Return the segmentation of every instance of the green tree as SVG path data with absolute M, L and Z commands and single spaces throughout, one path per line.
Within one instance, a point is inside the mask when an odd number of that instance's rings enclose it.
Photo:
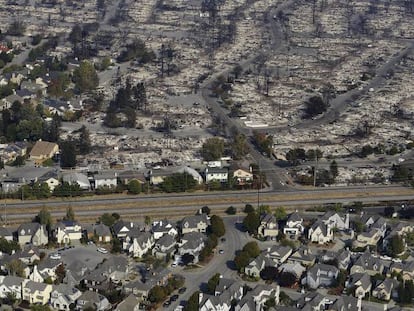
M 255 211 L 254 207 L 250 204 L 246 204 L 244 209 L 243 212 L 249 214 L 247 213 L 251 213 Z
M 62 283 L 66 275 L 66 272 L 64 264 L 60 264 L 60 265 L 56 267 L 55 271 L 56 277 L 56 283 L 58 284 Z
M 251 234 L 256 234 L 259 226 L 260 224 L 260 218 L 258 214 L 259 213 L 253 212 L 247 214 L 243 221 L 243 224 L 247 231 Z
M 111 247 L 112 245 L 111 252 L 112 253 L 120 253 L 122 250 L 122 245 L 121 241 L 117 238 L 113 238 L 111 241 Z
M 82 61 L 79 67 L 75 70 L 73 74 L 73 78 L 76 88 L 82 93 L 93 90 L 97 87 L 99 83 L 99 79 L 93 64 L 87 61 Z
M 275 216 L 277 220 L 285 220 L 287 217 L 287 213 L 285 208 L 283 207 L 279 207 L 275 209 L 274 216 Z
M 76 166 L 76 151 L 73 142 L 69 141 L 65 141 L 60 144 L 61 151 L 61 167 L 64 168 L 71 168 Z
M 258 242 L 253 241 L 251 242 L 246 243 L 242 250 L 243 252 L 247 252 L 250 257 L 255 258 L 260 255 L 260 249 L 257 243 Z
M 167 295 L 164 288 L 158 285 L 155 285 L 150 291 L 148 295 L 150 302 L 157 303 L 163 301 L 166 297 Z
M 52 220 L 51 215 L 48 209 L 44 205 L 35 218 L 35 221 L 42 225 L 46 225 L 49 226 L 52 224 Z
M 90 151 L 91 147 L 91 143 L 89 131 L 85 126 L 84 124 L 80 129 L 79 142 L 79 153 L 83 155 L 88 154 Z
M 19 259 L 13 259 L 6 263 L 6 268 L 8 271 L 10 275 L 14 276 L 25 277 L 25 274 L 24 270 L 25 266 L 21 260 Z
M 207 283 L 207 293 L 211 295 L 215 295 L 215 290 L 219 282 L 221 276 L 220 273 L 216 273 L 213 277 L 211 277 Z
M 231 206 L 227 208 L 225 212 L 229 215 L 235 215 L 237 212 L 237 208 L 233 207 L 235 206 Z
M 214 215 L 213 215 L 210 220 L 211 224 L 210 231 L 218 237 L 220 237 L 224 236 L 226 229 L 225 231 L 225 226 L 223 220 L 220 216 Z
M 203 145 L 202 148 L 201 152 L 202 156 L 205 161 L 213 161 L 218 160 L 223 156 L 224 152 L 224 142 L 221 138 L 215 137 L 206 140 Z
M 16 167 L 24 166 L 25 164 L 25 157 L 23 156 L 18 155 L 12 163 L 12 166 L 18 166 Z
M 211 211 L 211 209 L 207 206 L 206 205 L 201 208 L 201 213 L 203 214 L 210 215 Z
M 354 228 L 357 233 L 361 233 L 364 229 L 364 225 L 361 221 L 355 220 L 354 223 Z
M 70 205 L 66 210 L 66 214 L 64 218 L 64 220 L 74 221 L 75 219 L 75 214 L 72 207 Z
M 5 237 L 0 237 L 0 252 L 5 253 L 10 255 L 15 251 L 21 250 L 20 249 L 20 245 L 15 241 L 9 241 L 4 238 Z
M 329 105 L 325 102 L 323 100 L 320 96 L 312 96 L 309 100 L 305 102 L 305 107 L 304 111 L 305 113 L 304 118 L 311 118 L 323 113 L 327 110 L 328 106 Z
M 183 310 L 184 311 L 199 311 L 199 291 L 197 291 L 193 293 L 188 300 Z
M 297 279 L 296 275 L 290 272 L 282 272 L 279 277 L 279 285 L 285 287 L 290 287 L 294 285 L 297 281 Z
M 165 177 L 163 181 L 159 186 L 162 190 L 169 193 L 174 192 L 183 192 L 189 190 L 191 190 L 195 188 L 197 184 L 197 182 L 193 177 L 193 176 L 185 172 L 183 173 L 177 173 L 170 175 L 172 176 Z
M 235 265 L 238 271 L 241 272 L 242 272 L 244 268 L 248 265 L 251 259 L 251 258 L 247 252 L 241 251 L 236 255 L 236 256 L 234 260 Z
M 128 192 L 132 194 L 139 194 L 141 191 L 141 185 L 139 181 L 134 179 L 129 182 L 127 188 L 128 186 Z
M 247 143 L 247 140 L 245 135 L 243 134 L 239 134 L 239 133 L 234 136 L 234 137 L 231 143 L 231 150 L 233 158 L 236 160 L 242 159 L 245 155 L 249 153 L 250 149 Z
M 338 166 L 336 161 L 334 159 L 330 164 L 330 173 L 333 179 L 335 179 L 338 175 Z
M 109 227 L 111 227 L 117 220 L 114 216 L 108 213 L 104 213 L 99 219 L 99 222 Z
M 397 234 L 396 234 L 392 236 L 388 246 L 388 254 L 393 257 L 396 257 L 402 254 L 405 250 L 405 244 L 403 238 Z

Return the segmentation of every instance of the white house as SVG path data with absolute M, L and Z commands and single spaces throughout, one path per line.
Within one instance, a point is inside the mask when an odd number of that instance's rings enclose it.
M 126 240 L 123 244 L 124 248 L 128 253 L 134 257 L 138 257 L 139 258 L 141 257 L 151 249 L 154 245 L 154 239 L 152 235 L 148 232 L 141 232 L 138 236 L 134 237 L 131 239 L 126 239 Z
M 303 233 L 304 232 L 303 219 L 297 212 L 290 214 L 288 218 L 285 226 L 283 230 L 284 234 L 297 236 Z
M 335 228 L 339 230 L 346 230 L 350 228 L 349 223 L 349 212 L 344 215 L 338 213 L 333 211 L 328 211 L 321 218 L 324 223 L 331 226 L 331 228 Z
M 303 280 L 303 284 L 305 284 L 312 289 L 316 289 L 320 286 L 329 286 L 333 284 L 339 273 L 339 269 L 334 266 L 325 264 L 316 264 L 307 271 L 306 276 Z
M 0 298 L 7 298 L 8 293 L 9 294 L 13 294 L 16 298 L 17 299 L 21 299 L 22 297 L 21 292 L 22 294 L 22 284 L 25 279 L 20 277 L 12 276 L 8 275 L 6 276 L 0 276 Z
M 100 173 L 94 175 L 95 187 L 95 188 L 106 187 L 112 188 L 117 186 L 117 173 L 109 171 L 107 172 L 98 172 Z
M 50 303 L 53 308 L 57 310 L 64 311 L 70 311 L 70 304 L 75 304 L 77 299 L 82 295 L 82 292 L 78 289 L 65 284 L 61 284 L 57 285 L 53 285 L 53 289 L 51 293 Z
M 330 223 L 327 224 L 321 221 L 317 221 L 309 228 L 308 235 L 308 239 L 312 242 L 314 242 L 320 244 L 325 244 L 329 242 L 333 241 L 334 235 L 333 230 Z
M 82 237 L 82 227 L 75 221 L 61 221 L 56 224 L 54 231 L 54 234 L 57 240 L 57 243 L 63 244 L 67 244 L 71 242 L 72 241 L 79 241 Z
M 207 184 L 212 182 L 213 181 L 217 181 L 221 183 L 225 183 L 228 182 L 228 168 L 221 168 L 211 167 L 207 167 L 205 170 L 205 174 L 206 182 Z

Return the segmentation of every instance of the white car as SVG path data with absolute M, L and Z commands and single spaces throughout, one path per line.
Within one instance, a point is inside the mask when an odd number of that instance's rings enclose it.
M 56 259 L 57 260 L 61 259 L 61 255 L 58 253 L 52 253 L 50 256 L 51 259 Z
M 100 247 L 96 250 L 99 252 L 103 254 L 107 254 L 108 252 L 109 251 L 104 248 Z

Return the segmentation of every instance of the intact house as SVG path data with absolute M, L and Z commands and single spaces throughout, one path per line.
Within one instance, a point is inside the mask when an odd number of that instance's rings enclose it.
M 241 186 L 250 185 L 253 181 L 253 175 L 251 167 L 247 168 L 240 166 L 235 166 L 237 167 L 232 167 L 233 174 L 233 179 L 236 185 Z
M 190 216 L 183 218 L 180 224 L 181 233 L 184 234 L 191 232 L 197 232 L 204 233 L 208 230 L 207 229 L 210 224 L 210 220 L 208 216 L 208 215 L 203 213 L 203 214 L 196 215 L 194 216 Z
M 281 264 L 285 262 L 289 257 L 292 253 L 292 248 L 288 246 L 276 245 L 273 246 L 266 249 L 264 253 L 265 256 L 271 259 L 277 264 Z
M 393 262 L 390 266 L 388 273 L 388 276 L 391 277 L 391 274 L 396 273 L 401 274 L 404 281 L 409 280 L 413 280 L 414 278 L 414 261 L 407 261 L 402 263 L 398 262 Z
M 154 239 L 157 240 L 159 239 L 166 234 L 173 236 L 177 236 L 178 232 L 174 224 L 166 219 L 158 221 L 154 222 L 153 222 L 151 230 L 154 236 Z
M 376 284 L 374 284 L 374 288 L 372 292 L 372 296 L 379 299 L 383 300 L 388 301 L 392 298 L 398 298 L 398 293 L 397 288 L 398 290 L 399 283 L 398 281 L 394 279 L 387 278 L 383 280 L 377 280 Z
M 7 275 L 6 276 L 0 275 L 0 298 L 7 298 L 8 295 L 14 295 L 18 300 L 22 299 L 22 284 L 25 279 L 20 277 L 13 276 Z
M 347 270 L 351 261 L 351 252 L 347 249 L 342 249 L 338 251 L 326 251 L 326 250 L 320 254 L 319 258 L 319 262 L 326 263 L 335 261 L 337 263 L 337 267 L 342 270 Z
M 148 232 L 136 232 L 138 233 L 132 235 L 130 234 L 127 235 L 123 243 L 123 249 L 128 252 L 131 256 L 140 258 L 141 257 L 149 251 L 150 251 L 154 244 L 154 239 L 152 234 Z
M 279 228 L 278 223 L 276 218 L 273 214 L 269 213 L 264 213 L 266 214 L 262 214 L 260 220 L 260 224 L 258 228 L 258 234 L 262 237 L 266 238 L 275 239 L 279 232 Z
M 168 256 L 171 258 L 172 253 L 175 251 L 175 247 L 177 243 L 174 236 L 167 234 L 166 234 L 156 241 L 154 247 L 152 251 L 152 253 L 155 257 L 160 259 L 164 259 Z
M 245 274 L 249 275 L 249 276 L 258 278 L 260 276 L 260 272 L 267 266 L 274 267 L 276 266 L 276 263 L 269 258 L 265 256 L 261 253 L 259 256 L 251 260 L 249 264 L 246 266 L 244 270 Z
M 122 301 L 118 304 L 114 310 L 117 311 L 136 311 L 140 310 L 140 302 L 141 300 L 139 298 L 132 294 L 130 294 Z
M 179 256 L 183 256 L 184 254 L 188 254 L 194 256 L 194 263 L 198 263 L 198 256 L 201 250 L 204 248 L 206 239 L 208 238 L 203 234 L 198 232 L 190 232 L 183 235 L 178 245 L 179 246 L 178 250 L 178 254 Z
M 102 188 L 102 187 L 115 188 L 117 185 L 117 173 L 116 173 L 112 171 L 109 171 L 105 172 L 100 172 L 96 174 L 93 175 L 95 189 Z
M 351 273 L 349 279 L 346 283 L 346 287 L 350 289 L 354 292 L 354 296 L 358 298 L 362 298 L 366 296 L 371 291 L 372 285 L 371 280 L 369 275 L 365 273 Z
M 312 242 L 320 244 L 325 244 L 330 242 L 333 241 L 334 235 L 333 230 L 330 223 L 327 224 L 322 221 L 317 221 L 309 228 L 308 233 L 308 239 Z
M 124 282 L 125 279 L 127 279 L 129 271 L 128 260 L 125 256 L 111 256 L 103 261 L 98 267 L 98 268 L 102 275 L 106 277 L 114 283 Z
M 98 241 L 99 242 L 109 243 L 112 239 L 112 234 L 109 227 L 104 224 L 95 224 L 97 225 L 93 225 L 92 232 L 93 233 L 92 235 L 97 237 Z
M 36 246 L 44 245 L 48 243 L 48 237 L 46 229 L 44 225 L 40 225 L 39 223 L 27 223 L 20 225 L 17 231 L 18 239 L 19 244 L 22 245 L 28 244 L 30 243 Z
M 51 306 L 56 310 L 67 311 L 71 310 L 69 305 L 76 304 L 77 299 L 82 295 L 82 292 L 78 289 L 74 287 L 70 286 L 66 284 L 61 284 L 57 285 L 53 285 L 53 289 L 51 293 L 50 302 Z
M 13 241 L 13 233 L 9 228 L 5 227 L 0 227 L 0 237 L 3 238 L 8 241 Z
M 347 212 L 345 215 L 332 211 L 327 211 L 321 218 L 322 221 L 327 225 L 329 224 L 331 227 L 340 230 L 347 230 L 350 228 L 349 215 Z
M 224 168 L 214 167 L 207 167 L 205 170 L 205 174 L 206 184 L 208 184 L 215 181 L 215 182 L 226 183 L 228 182 L 228 168 L 222 167 Z
M 137 225 L 132 222 L 128 222 L 123 220 L 118 220 L 112 227 L 112 229 L 114 236 L 121 240 L 125 239 L 131 231 L 139 231 L 139 227 L 137 227 Z
M 296 212 L 291 214 L 290 214 L 287 219 L 285 227 L 283 229 L 283 233 L 290 236 L 296 237 L 304 233 L 303 218 Z
M 311 266 L 315 263 L 316 257 L 312 252 L 311 249 L 305 246 L 302 246 L 294 252 L 293 253 L 288 259 L 289 264 L 290 263 L 299 263 L 305 266 Z
M 50 298 L 50 295 L 53 289 L 52 285 L 38 282 L 35 282 L 30 280 L 26 280 L 22 283 L 22 287 L 23 299 L 28 301 L 29 303 L 34 304 L 39 304 L 43 305 L 47 304 Z
M 67 182 L 68 184 L 73 185 L 78 184 L 81 190 L 89 190 L 91 187 L 90 182 L 87 176 L 84 174 L 76 172 L 70 172 L 72 173 L 67 173 L 63 174 L 62 179 L 63 182 Z
M 34 281 L 37 282 L 44 282 L 49 277 L 52 281 L 56 280 L 56 271 L 57 267 L 61 265 L 63 263 L 59 260 L 48 258 L 44 258 L 43 260 L 33 266 L 33 269 L 30 275 L 29 274 L 29 279 Z
M 79 241 L 82 237 L 82 228 L 76 221 L 72 221 L 64 220 L 59 222 L 55 225 L 53 230 L 53 234 L 56 239 L 57 243 L 62 244 L 68 244 L 74 241 Z
M 358 256 L 356 261 L 355 261 L 351 267 L 350 272 L 351 274 L 358 273 L 363 273 L 368 275 L 373 276 L 377 274 L 382 274 L 384 270 L 384 266 L 382 261 L 380 258 L 372 256 L 372 254 L 367 250 L 362 254 Z
M 216 287 L 220 289 L 216 291 L 214 295 L 209 295 L 201 293 L 199 295 L 199 311 L 222 310 L 231 310 L 231 302 L 236 301 L 240 301 L 243 296 L 243 285 L 233 280 L 220 278 L 218 286 Z
M 112 306 L 111 305 L 106 297 L 94 291 L 86 291 L 82 293 L 82 294 L 78 299 L 76 303 L 76 310 L 83 310 L 87 308 L 92 308 L 97 311 L 101 311 L 110 310 Z
M 46 160 L 47 159 L 51 158 L 56 154 L 59 152 L 59 146 L 55 143 L 43 141 L 37 141 L 30 152 L 30 159 L 34 161 L 36 164 L 40 164 Z
M 321 286 L 331 286 L 336 279 L 339 273 L 339 269 L 333 265 L 321 264 L 316 264 L 308 270 L 305 277 L 302 282 L 302 283 L 306 285 L 312 289 L 316 289 Z

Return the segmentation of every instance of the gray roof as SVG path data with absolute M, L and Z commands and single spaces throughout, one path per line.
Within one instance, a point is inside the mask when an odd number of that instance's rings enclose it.
M 174 237 L 168 234 L 164 234 L 156 243 L 156 245 L 167 247 L 172 246 L 170 245 L 176 244 L 176 241 Z
M 24 287 L 25 289 L 29 289 L 31 292 L 40 291 L 44 291 L 46 288 L 48 284 L 36 282 L 29 280 Z
M 301 221 L 303 220 L 301 216 L 296 212 L 295 212 L 291 214 L 290 214 L 287 219 L 288 223 L 290 221 L 296 222 Z
M 192 216 L 184 217 L 181 222 L 181 228 L 185 222 L 189 224 L 188 228 L 193 228 L 197 227 L 197 224 L 201 222 L 203 222 L 209 225 L 210 224 L 210 220 L 208 218 L 207 214 L 203 214 L 205 213 L 197 215 Z
M 331 305 L 330 310 L 339 311 L 357 311 L 359 310 L 358 305 L 358 299 L 352 296 L 347 296 L 343 295 L 343 296 L 338 297 L 335 302 Z
M 129 296 L 124 299 L 121 303 L 119 303 L 115 310 L 118 311 L 130 311 L 134 309 L 139 303 L 140 301 L 135 295 L 131 294 Z
M 118 178 L 116 172 L 112 171 L 106 171 L 104 172 L 98 172 L 98 173 L 93 175 L 94 179 L 97 180 L 114 179 Z
M 0 227 L 0 237 L 9 237 L 13 235 L 12 231 L 9 228 L 5 227 Z
M 270 255 L 270 257 L 283 257 L 287 255 L 288 253 L 292 251 L 292 248 L 289 246 L 277 245 L 273 245 L 271 248 L 266 251 L 266 253 Z
M 316 280 L 318 276 L 318 272 L 321 271 L 327 274 L 330 272 L 333 274 L 333 278 L 334 277 L 339 273 L 339 269 L 332 265 L 324 264 L 315 264 L 315 265 L 311 267 L 308 271 L 308 275 L 309 275 L 315 280 Z
M 70 184 L 74 184 L 72 183 L 79 182 L 85 184 L 90 184 L 88 177 L 84 174 L 77 172 L 69 172 L 71 173 L 67 173 L 63 174 L 62 178 L 63 182 L 67 182 Z
M 21 224 L 18 229 L 18 235 L 26 236 L 28 235 L 32 236 L 40 229 L 41 225 L 38 223 L 23 223 L 25 224 Z
M 363 289 L 368 289 L 371 284 L 371 280 L 369 275 L 365 273 L 355 273 L 349 276 L 349 287 L 356 286 L 354 285 L 358 282 L 360 282 Z
M 98 225 L 94 225 L 93 230 L 94 228 L 94 231 L 98 237 L 106 236 L 110 236 L 112 235 L 109 227 L 104 224 L 96 224 Z
M 4 277 L 3 283 L 4 285 L 9 287 L 12 286 L 21 285 L 22 283 L 25 279 L 20 277 L 7 275 L 7 276 Z

